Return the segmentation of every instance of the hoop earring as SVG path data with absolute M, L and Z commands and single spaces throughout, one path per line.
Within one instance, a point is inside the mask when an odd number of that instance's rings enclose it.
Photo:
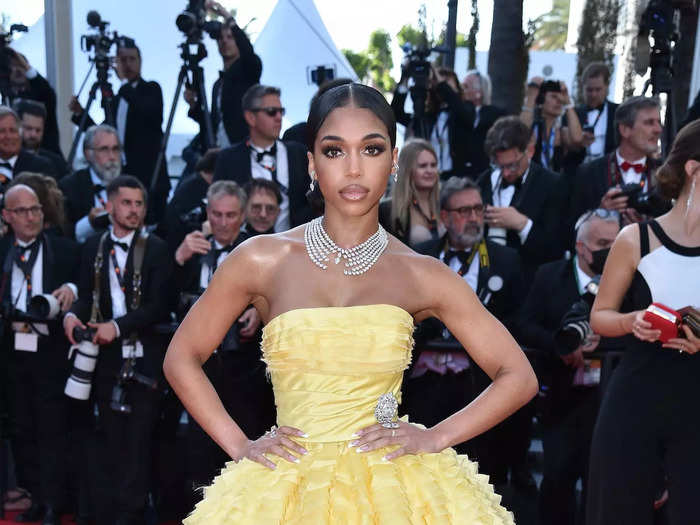
M 311 171 L 310 175 L 311 177 L 311 181 L 309 187 L 310 191 L 313 192 L 315 188 L 315 180 L 316 182 L 315 175 L 315 171 Z

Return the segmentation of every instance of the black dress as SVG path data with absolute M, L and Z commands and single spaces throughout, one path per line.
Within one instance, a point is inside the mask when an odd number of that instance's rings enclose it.
M 653 500 L 658 496 L 659 472 L 663 471 L 667 476 L 669 525 L 699 523 L 698 511 L 697 478 L 700 471 L 700 355 L 693 355 L 662 347 L 660 343 L 643 342 L 630 335 L 627 339 L 627 351 L 613 375 L 604 397 L 594 433 L 591 456 L 586 517 L 588 525 L 651 525 L 653 521 Z M 656 221 L 640 224 L 640 246 L 641 258 L 626 298 L 632 310 L 643 310 L 652 302 L 659 302 L 675 309 L 700 304 L 700 247 L 683 247 L 671 240 Z M 662 245 L 649 252 L 649 226 Z

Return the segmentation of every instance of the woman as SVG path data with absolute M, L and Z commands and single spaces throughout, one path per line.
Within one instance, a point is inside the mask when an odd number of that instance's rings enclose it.
M 166 376 L 190 413 L 237 464 L 230 463 L 205 491 L 205 497 L 185 524 L 258 523 L 362 523 L 403 524 L 447 521 L 513 523 L 512 515 L 498 505 L 499 498 L 471 462 L 447 447 L 481 434 L 534 396 L 538 384 L 526 359 L 508 332 L 483 309 L 465 281 L 436 259 L 418 256 L 378 225 L 378 204 L 397 156 L 395 122 L 390 108 L 378 90 L 352 83 L 329 90 L 312 105 L 307 124 L 311 184 L 319 184 L 325 200 L 325 216 L 281 234 L 257 236 L 241 244 L 220 266 L 208 288 L 180 326 L 171 343 L 164 365 Z M 396 420 L 396 399 L 400 394 L 401 376 L 410 358 L 414 322 L 430 316 L 441 319 L 494 381 L 482 396 L 447 420 L 429 429 Z M 266 322 L 262 345 L 275 393 L 280 427 L 251 442 L 228 415 L 200 368 L 232 323 L 251 302 Z
M 391 198 L 380 205 L 380 220 L 387 229 L 400 240 L 410 246 L 441 237 L 445 231 L 444 226 L 439 221 L 439 186 L 436 154 L 430 143 L 422 139 L 412 139 L 405 144 L 399 156 L 397 181 L 392 188 Z
M 582 144 L 583 136 L 581 125 L 568 93 L 567 85 L 560 81 L 544 81 L 539 77 L 534 77 L 528 85 L 526 100 L 521 113 L 521 120 L 526 124 L 532 127 L 535 139 L 535 153 L 532 159 L 551 171 L 560 172 L 563 167 L 564 156 L 569 149 L 578 147 Z M 566 114 L 566 125 L 562 125 L 561 116 Z
M 696 120 L 678 133 L 668 158 L 656 174 L 659 190 L 676 201 L 670 212 L 649 223 L 631 225 L 622 230 L 611 249 L 592 311 L 591 322 L 594 331 L 605 337 L 627 336 L 627 351 L 615 371 L 607 388 L 594 433 L 591 458 L 587 510 L 587 524 L 651 524 L 659 467 L 668 475 L 668 512 L 671 525 L 697 523 L 697 476 L 700 471 L 700 421 L 698 403 L 700 396 L 700 339 L 685 324 L 677 337 L 663 344 L 659 341 L 660 332 L 643 319 L 645 309 L 651 302 L 660 302 L 673 309 L 700 304 L 700 121 Z

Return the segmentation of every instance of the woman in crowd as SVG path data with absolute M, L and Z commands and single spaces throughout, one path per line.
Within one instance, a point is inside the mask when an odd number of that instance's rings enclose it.
M 348 84 L 328 90 L 312 104 L 307 124 L 311 183 L 319 185 L 325 201 L 324 216 L 284 233 L 255 237 L 238 246 L 219 268 L 205 293 L 190 311 L 173 338 L 164 363 L 166 376 L 188 411 L 233 460 L 214 481 L 186 524 L 363 524 L 474 523 L 513 524 L 513 519 L 475 464 L 449 447 L 484 432 L 528 401 L 537 392 L 537 382 L 528 361 L 511 336 L 481 305 L 467 283 L 439 260 L 419 256 L 385 232 L 378 222 L 378 205 L 392 171 L 397 171 L 396 128 L 392 111 L 379 91 L 359 84 Z M 494 381 L 479 398 L 430 430 L 396 418 L 402 375 L 410 360 L 414 322 L 430 316 L 439 318 Z M 262 347 L 276 396 L 279 426 L 252 442 L 228 415 L 201 368 L 232 323 L 249 303 L 254 305 L 266 322 Z
M 570 98 L 566 84 L 562 81 L 544 80 L 540 77 L 535 77 L 528 83 L 525 103 L 520 116 L 522 121 L 532 127 L 535 143 L 535 152 L 531 160 L 552 171 L 558 172 L 562 170 L 564 157 L 569 149 L 580 146 L 583 136 L 581 125 Z M 562 115 L 566 115 L 566 125 L 562 124 Z
M 399 155 L 397 181 L 393 185 L 390 199 L 381 203 L 379 212 L 382 225 L 404 243 L 413 246 L 425 241 L 441 237 L 444 233 L 444 227 L 439 221 L 439 185 L 436 153 L 430 143 L 422 139 L 412 139 L 405 144 Z
M 697 478 L 700 468 L 700 355 L 700 335 L 684 323 L 677 336 L 663 343 L 659 339 L 662 333 L 644 318 L 645 310 L 653 301 L 675 310 L 700 304 L 700 120 L 696 120 L 680 131 L 665 162 L 655 174 L 659 190 L 676 201 L 670 212 L 648 223 L 634 224 L 623 229 L 611 249 L 591 316 L 592 329 L 605 337 L 627 336 L 627 351 L 615 371 L 607 388 L 594 433 L 591 457 L 587 507 L 587 523 L 591 525 L 652 525 L 659 468 L 668 476 L 668 513 L 670 525 L 698 523 Z

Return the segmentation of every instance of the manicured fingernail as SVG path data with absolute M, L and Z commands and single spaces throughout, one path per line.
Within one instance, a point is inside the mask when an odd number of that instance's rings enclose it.
M 380 459 L 385 462 L 389 461 L 388 460 L 388 457 L 386 456 L 385 456 Z
M 302 437 L 307 438 L 309 437 L 307 433 L 303 432 L 299 435 Z
M 358 440 L 356 440 L 351 442 L 350 442 L 348 446 L 350 447 L 354 447 L 358 444 Z
M 308 455 L 308 450 L 304 449 L 302 450 L 302 454 L 306 455 L 307 453 Z
M 360 436 L 360 432 L 358 431 L 356 432 L 355 432 L 350 436 L 353 437 L 358 437 Z
M 297 457 L 295 457 L 294 460 L 295 463 L 300 463 L 300 459 Z
M 367 450 L 367 446 L 362 446 L 356 449 L 356 450 L 359 454 L 359 452 L 363 452 Z

